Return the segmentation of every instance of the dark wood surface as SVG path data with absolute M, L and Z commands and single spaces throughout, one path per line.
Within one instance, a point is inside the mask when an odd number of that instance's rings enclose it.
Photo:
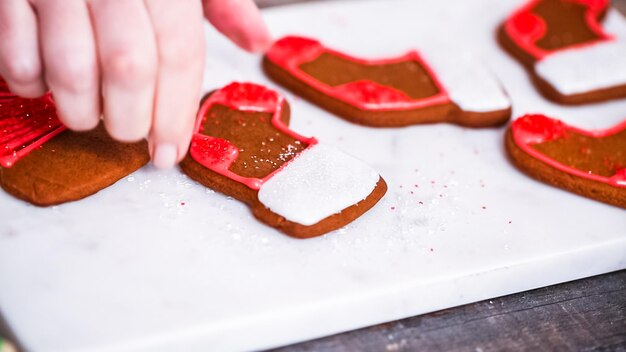
M 373 351 L 469 351 L 473 352 L 490 351 L 626 351 L 626 270 L 479 302 L 332 336 L 273 350 L 273 352 L 327 351 L 332 352 Z
M 475 351 L 626 351 L 626 270 L 616 272 L 462 306 L 318 339 L 273 350 L 273 352 L 326 351 L 333 352 L 374 351 Z M 263 7 L 299 2 L 304 0 L 257 0 L 258 4 Z M 13 337 L 9 328 L 0 317 L 0 336 Z M 626 14 L 626 0 L 615 0 L 615 5 Z

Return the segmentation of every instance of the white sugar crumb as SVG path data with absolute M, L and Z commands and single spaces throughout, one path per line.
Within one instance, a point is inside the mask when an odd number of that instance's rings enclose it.
M 332 245 L 332 253 L 342 253 L 366 250 L 373 247 L 378 254 L 389 256 L 408 251 L 431 257 L 441 257 L 440 253 L 447 249 L 441 247 L 441 243 L 446 239 L 458 236 L 458 226 L 454 226 L 459 216 L 465 213 L 467 208 L 473 204 L 469 204 L 457 195 L 464 186 L 459 184 L 454 173 L 438 174 L 423 174 L 418 171 L 410 171 L 411 177 L 394 184 L 393 179 L 390 180 L 388 193 L 373 209 L 340 230 L 331 234 L 326 238 Z
M 378 173 L 366 164 L 333 148 L 323 145 L 316 145 L 305 150 L 283 169 L 264 184 L 261 188 L 258 195 L 260 202 L 274 212 L 283 216 L 289 220 L 305 225 L 313 225 L 321 220 L 365 199 L 374 189 L 379 179 Z
M 283 151 L 284 152 L 281 152 L 279 156 L 279 160 L 284 161 L 282 162 L 287 161 L 297 155 L 297 150 L 299 150 L 299 146 L 298 146 L 290 144 L 285 147 Z M 298 145 L 300 144 L 297 140 L 296 144 Z

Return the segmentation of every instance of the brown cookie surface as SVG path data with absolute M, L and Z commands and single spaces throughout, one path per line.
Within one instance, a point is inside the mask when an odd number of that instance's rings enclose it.
M 536 4 L 532 9 L 532 13 L 545 21 L 546 25 L 546 30 L 544 34 L 540 39 L 536 41 L 536 45 L 545 50 L 556 50 L 572 46 L 592 42 L 603 38 L 603 37 L 591 29 L 587 19 L 589 7 L 583 2 L 555 0 L 542 0 Z M 606 9 L 597 13 L 596 18 L 598 21 L 605 15 Z
M 48 206 L 81 199 L 93 194 L 113 184 L 117 181 L 140 168 L 150 160 L 146 142 L 127 144 L 114 141 L 108 136 L 102 124 L 93 131 L 80 133 L 69 131 L 62 132 L 25 156 L 9 168 L 0 168 L 0 184 L 4 190 L 18 198 L 40 206 Z
M 448 122 L 470 127 L 483 127 L 499 125 L 507 121 L 510 116 L 510 106 L 497 84 L 489 82 L 487 96 L 480 99 L 488 101 L 490 93 L 496 96 L 495 101 L 506 100 L 505 104 L 492 103 L 493 108 L 486 108 L 482 106 L 478 109 L 467 108 L 452 98 L 463 94 L 448 92 L 457 88 L 439 80 L 434 70 L 415 51 L 403 57 L 379 60 L 368 60 L 352 57 L 325 47 L 320 43 L 312 39 L 300 37 L 284 37 L 276 42 L 263 59 L 263 69 L 270 78 L 323 108 L 354 123 L 376 127 L 394 127 L 428 123 Z M 481 71 L 482 82 L 494 79 Z
M 542 115 L 527 115 L 515 121 L 506 133 L 505 142 L 506 149 L 511 160 L 518 168 L 534 178 L 544 182 L 580 195 L 620 207 L 626 208 L 626 122 L 608 130 L 594 133 L 569 126 L 557 120 L 547 118 Z
M 439 87 L 426 69 L 416 61 L 407 61 L 396 63 L 389 63 L 378 65 L 370 65 L 352 61 L 340 56 L 325 52 L 315 59 L 301 64 L 300 69 L 307 74 L 328 85 L 334 87 L 362 80 L 368 80 L 384 86 L 393 87 L 403 92 L 412 99 L 427 98 L 440 93 Z
M 217 172 L 209 168 L 224 161 L 224 156 L 210 164 L 202 163 L 194 158 L 194 141 L 191 151 L 180 164 L 181 169 L 193 179 L 210 188 L 235 198 L 249 205 L 255 217 L 266 224 L 296 238 L 308 238 L 318 236 L 346 225 L 363 214 L 376 204 L 386 192 L 387 187 L 385 181 L 379 177 L 373 190 L 359 201 L 312 224 L 303 224 L 289 219 L 271 210 L 259 200 L 259 189 L 235 180 L 232 175 L 239 177 L 269 180 L 274 173 L 284 172 L 283 168 L 310 147 L 315 147 L 300 138 L 287 134 L 271 122 L 275 114 L 270 111 L 254 111 L 260 109 L 251 109 L 239 108 L 205 100 L 204 104 L 210 104 L 204 116 L 199 116 L 201 123 L 198 127 L 201 132 L 193 138 L 201 140 L 210 136 L 210 141 L 226 141 L 237 149 L 237 158 L 229 161 L 227 173 Z M 279 119 L 282 125 L 286 127 L 289 121 L 290 108 L 286 101 L 281 101 L 281 109 Z M 261 86 L 234 83 L 216 92 L 220 94 L 226 90 L 239 89 L 257 89 Z M 306 187 L 304 179 L 301 187 Z M 254 100 L 247 103 L 254 105 Z

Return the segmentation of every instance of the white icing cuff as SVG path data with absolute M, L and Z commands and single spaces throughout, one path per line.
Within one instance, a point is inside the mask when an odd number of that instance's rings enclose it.
M 626 37 L 626 21 L 623 15 L 619 11 L 614 8 L 610 8 L 607 12 L 602 24 L 603 30 L 608 33 L 622 40 Z
M 307 226 L 312 225 L 357 203 L 371 194 L 380 178 L 379 174 L 372 168 L 363 162 L 336 149 L 328 146 L 317 144 L 305 150 L 261 186 L 258 195 L 259 201 L 273 212 L 282 216 L 288 220 Z
M 535 64 L 535 73 L 552 86 L 560 93 L 564 95 L 573 95 L 626 84 L 626 40 L 614 40 L 600 43 L 593 45 L 561 51 L 550 55 Z
M 424 53 L 427 61 L 442 84 L 447 91 L 452 101 L 464 111 L 471 112 L 488 112 L 502 110 L 510 108 L 511 104 L 509 98 L 504 92 L 497 78 L 485 67 L 483 63 L 468 54 L 458 54 L 447 52 L 445 53 Z

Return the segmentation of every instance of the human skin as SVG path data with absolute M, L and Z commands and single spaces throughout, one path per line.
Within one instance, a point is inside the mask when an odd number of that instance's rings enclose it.
M 48 90 L 52 91 L 61 121 L 72 130 L 82 131 L 94 128 L 102 118 L 109 134 L 119 141 L 132 142 L 147 138 L 153 163 L 157 168 L 171 168 L 185 156 L 190 140 L 202 82 L 205 51 L 204 32 L 202 26 L 204 16 L 221 32 L 243 49 L 252 52 L 265 50 L 271 43 L 271 38 L 258 10 L 251 0 L 0 0 L 0 73 L 15 94 L 28 98 L 39 97 Z

